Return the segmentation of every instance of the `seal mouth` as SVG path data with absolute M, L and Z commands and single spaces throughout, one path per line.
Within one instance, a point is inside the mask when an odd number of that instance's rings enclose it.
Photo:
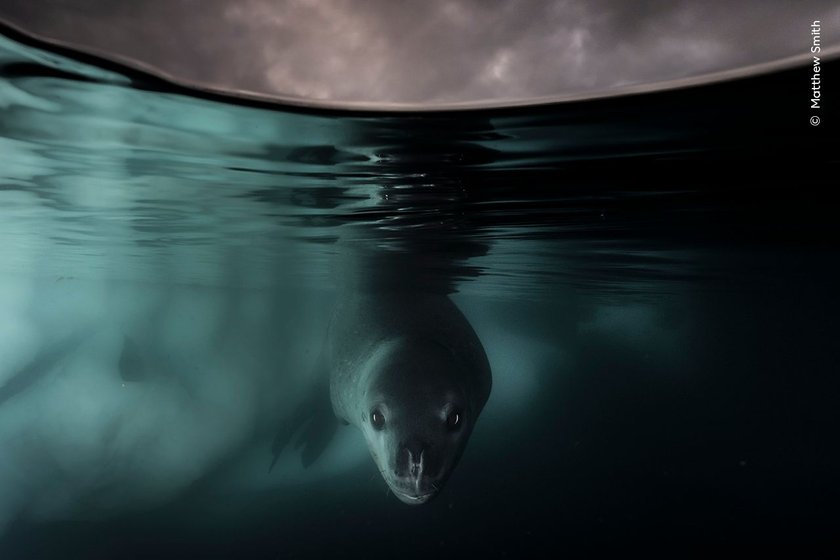
M 392 491 L 398 499 L 407 504 L 414 505 L 425 503 L 429 501 L 435 494 L 435 492 L 429 492 L 424 494 L 414 495 L 403 492 L 392 488 Z

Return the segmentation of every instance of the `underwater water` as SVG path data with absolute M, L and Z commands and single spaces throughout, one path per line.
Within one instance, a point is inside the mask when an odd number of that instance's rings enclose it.
M 178 90 L 151 78 L 11 36 L 0 38 L 0 558 L 118 558 L 529 557 L 542 551 L 579 552 L 642 545 L 680 552 L 712 547 L 750 551 L 790 546 L 802 552 L 837 543 L 838 460 L 837 275 L 838 271 L 836 110 L 826 107 L 821 127 L 808 125 L 808 67 L 688 89 L 536 107 L 440 113 L 360 113 L 282 108 Z M 355 290 L 379 301 L 395 292 L 410 300 L 449 297 L 481 340 L 492 375 L 492 390 L 459 461 L 438 495 L 424 505 L 405 505 L 388 489 L 358 428 L 345 425 L 306 461 L 308 404 L 327 396 L 319 366 L 334 307 Z M 269 471 L 278 433 L 294 432 Z M 827 91 L 840 70 L 832 61 L 823 67 Z M 414 322 L 404 307 L 394 307 L 389 322 Z

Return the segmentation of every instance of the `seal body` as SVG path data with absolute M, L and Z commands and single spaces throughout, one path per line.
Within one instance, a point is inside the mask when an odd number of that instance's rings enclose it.
M 461 456 L 477 419 L 489 396 L 491 388 L 491 372 L 484 349 L 469 322 L 447 295 L 395 289 L 373 290 L 348 290 L 340 297 L 331 322 L 325 348 L 325 357 L 330 379 L 330 393 L 333 410 L 338 418 L 357 427 L 363 432 L 374 460 L 387 484 L 399 499 L 412 505 L 426 502 L 440 490 Z

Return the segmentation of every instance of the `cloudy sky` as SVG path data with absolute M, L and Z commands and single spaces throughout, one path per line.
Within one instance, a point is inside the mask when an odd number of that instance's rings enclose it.
M 413 103 L 427 104 L 511 100 L 606 91 L 628 85 L 647 84 L 732 69 L 796 55 L 809 55 L 811 21 L 821 19 L 823 45 L 840 43 L 840 4 L 834 0 L 745 0 L 722 2 L 679 0 L 405 0 L 2 0 L 0 17 L 39 34 L 142 61 L 183 80 L 226 89 L 334 102 Z

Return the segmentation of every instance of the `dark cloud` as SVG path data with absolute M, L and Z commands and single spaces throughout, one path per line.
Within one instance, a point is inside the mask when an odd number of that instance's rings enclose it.
M 385 0 L 147 0 L 143 2 L 117 2 L 110 0 L 4 0 L 0 15 L 37 33 L 138 59 L 182 79 L 217 87 L 320 100 L 415 103 L 444 103 L 484 100 L 498 101 L 608 90 L 617 87 L 695 76 L 809 53 L 811 21 L 821 19 L 824 44 L 840 44 L 840 3 L 823 0 L 744 0 L 737 2 L 591 0 L 521 1 L 499 0 L 444 0 L 408 2 Z

